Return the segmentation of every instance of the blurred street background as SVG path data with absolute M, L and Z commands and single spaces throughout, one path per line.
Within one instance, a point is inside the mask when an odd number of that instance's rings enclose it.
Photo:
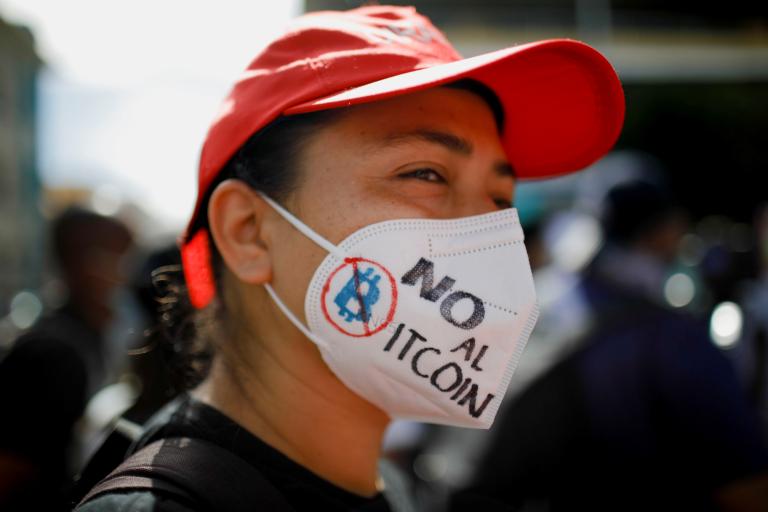
M 725 470 L 691 474 L 691 480 L 714 489 L 765 470 L 758 445 L 768 440 L 768 150 L 768 2 L 733 0 L 724 4 L 685 0 L 419 0 L 407 2 L 432 19 L 465 57 L 539 39 L 569 37 L 596 46 L 614 64 L 625 88 L 627 111 L 623 132 L 613 152 L 583 172 L 568 178 L 519 184 L 514 202 L 524 223 L 542 314 L 510 387 L 510 410 L 525 406 L 525 396 L 571 360 L 581 372 L 624 364 L 629 356 L 593 355 L 607 335 L 608 318 L 635 313 L 633 301 L 622 312 L 599 309 L 605 282 L 664 311 L 700 327 L 706 347 L 692 346 L 691 356 L 653 352 L 671 376 L 660 393 L 701 412 L 712 402 L 745 404 L 713 408 L 699 419 L 713 426 L 700 443 Z M 111 419 L 132 407 L 163 370 L 142 368 L 127 354 L 146 354 L 145 330 L 154 324 L 149 273 L 154 266 L 179 263 L 171 248 L 194 204 L 197 157 L 206 130 L 233 79 L 255 54 L 291 18 L 306 10 L 351 8 L 364 2 L 321 0 L 183 2 L 179 0 L 118 2 L 90 0 L 0 0 L 0 365 L 20 334 L 68 304 L 72 250 L 54 241 L 61 218 L 92 231 L 99 218 L 115 222 L 99 231 L 100 242 L 80 240 L 77 247 L 109 255 L 78 262 L 109 274 L 110 296 L 98 297 L 106 311 L 94 332 L 104 346 L 83 399 L 89 404 L 77 427 L 78 447 L 68 457 L 71 473 L 83 463 Z M 428 506 L 439 510 L 454 490 L 473 485 L 482 465 L 505 464 L 482 455 L 503 438 L 499 428 L 522 428 L 506 419 L 489 434 L 396 423 L 387 439 L 387 452 L 412 475 Z M 594 372 L 580 381 L 586 410 L 615 409 L 604 396 L 590 396 Z M 165 393 L 147 401 L 139 419 L 170 396 L 173 385 L 163 381 Z M 514 496 L 528 510 L 543 510 L 539 496 Z M 631 385 L 620 403 L 646 403 Z M 729 445 L 734 438 L 755 435 L 754 444 Z M 622 429 L 621 420 L 605 419 L 611 433 Z M 681 449 L 682 457 L 693 465 L 696 457 Z M 515 484 L 534 488 L 538 483 L 522 479 Z M 531 475 L 530 467 L 507 470 Z M 515 451 L 517 460 L 535 456 Z M 678 421 L 671 414 L 660 427 Z M 593 453 L 613 449 L 601 444 Z M 626 437 L 628 444 L 645 436 Z M 558 479 L 544 470 L 543 479 Z

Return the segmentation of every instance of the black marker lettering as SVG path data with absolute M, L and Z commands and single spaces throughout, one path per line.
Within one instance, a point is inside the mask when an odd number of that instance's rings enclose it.
M 414 373 L 419 376 L 425 378 L 429 378 L 429 374 L 423 373 L 418 370 L 417 364 L 422 355 L 428 351 L 432 351 L 439 355 L 442 352 L 438 349 L 433 347 L 426 347 L 417 351 L 414 355 L 412 359 L 411 366 Z
M 460 396 L 466 389 L 468 385 L 472 382 L 472 378 L 466 378 L 459 388 L 449 399 L 454 400 Z
M 476 401 L 478 390 L 479 389 L 477 384 L 472 384 L 469 391 L 457 402 L 459 406 L 468 403 L 468 408 L 470 415 L 476 418 L 480 416 L 490 401 L 494 398 L 494 394 L 488 394 L 478 409 L 476 406 Z
M 455 291 L 445 298 L 440 307 L 440 311 L 442 315 L 447 321 L 456 326 L 463 329 L 472 329 L 481 323 L 485 314 L 483 302 L 477 297 L 467 292 L 461 291 Z M 464 322 L 458 322 L 453 318 L 452 311 L 454 305 L 464 299 L 470 299 L 473 303 L 474 308 L 472 314 Z
M 475 338 L 469 338 L 456 347 L 450 350 L 450 352 L 455 352 L 459 350 L 465 350 L 465 355 L 464 357 L 465 361 L 469 361 L 471 358 L 474 350 L 475 344 Z
M 451 391 L 461 384 L 463 377 L 461 369 L 459 365 L 453 362 L 450 362 L 439 368 L 433 373 L 430 379 L 431 384 L 441 391 L 446 392 Z M 449 368 L 454 369 L 455 375 L 455 381 L 445 388 L 439 386 L 438 379 L 443 372 Z
M 403 329 L 405 324 L 401 323 L 402 324 L 399 324 L 395 331 L 393 335 L 387 343 L 384 349 L 384 351 L 390 351 L 395 342 L 399 337 Z
M 472 368 L 479 371 L 483 371 L 483 369 L 479 367 L 479 363 L 482 358 L 487 350 L 488 349 L 488 345 L 483 345 L 480 349 L 480 350 L 477 356 L 473 361 L 471 367 Z
M 403 359 L 412 346 L 415 340 L 418 339 L 425 342 L 426 339 L 414 330 L 409 328 L 411 335 L 398 356 L 399 361 Z
M 448 276 L 443 277 L 437 286 L 433 286 L 434 280 L 434 266 L 432 262 L 421 257 L 416 265 L 402 276 L 401 283 L 414 286 L 420 277 L 422 279 L 420 296 L 428 301 L 435 302 L 441 298 L 454 284 L 455 280 Z

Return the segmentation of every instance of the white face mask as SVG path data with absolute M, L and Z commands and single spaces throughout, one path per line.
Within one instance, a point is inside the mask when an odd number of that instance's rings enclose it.
M 516 210 L 508 210 L 452 220 L 404 219 L 381 222 L 361 228 L 335 247 L 265 195 L 264 199 L 299 231 L 329 252 L 312 277 L 305 296 L 306 327 L 284 304 L 268 283 L 265 289 L 291 322 L 318 346 L 324 361 L 344 384 L 394 418 L 476 428 L 490 428 L 518 360 L 538 317 L 538 310 L 531 271 Z

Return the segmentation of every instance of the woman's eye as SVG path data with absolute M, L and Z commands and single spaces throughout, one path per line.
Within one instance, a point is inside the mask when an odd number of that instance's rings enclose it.
M 501 209 L 508 209 L 513 207 L 513 205 L 511 201 L 506 199 L 495 199 L 494 201 L 498 208 Z
M 425 181 L 437 183 L 444 183 L 446 180 L 439 173 L 432 169 L 428 168 L 422 168 L 409 171 L 404 173 L 398 176 L 401 178 L 413 178 Z

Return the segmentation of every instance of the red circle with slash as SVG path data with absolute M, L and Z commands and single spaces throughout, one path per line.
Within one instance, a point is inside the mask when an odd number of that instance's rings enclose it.
M 321 307 L 326 320 L 336 329 L 347 336 L 356 337 L 368 337 L 379 332 L 385 328 L 393 319 L 397 304 L 397 288 L 395 280 L 391 273 L 382 265 L 372 260 L 360 257 L 354 257 L 350 258 L 345 258 L 344 262 L 333 271 L 324 284 L 321 295 Z M 351 332 L 335 322 L 329 313 L 326 303 L 326 299 L 330 290 L 331 284 L 338 273 L 351 265 L 353 276 L 359 275 L 358 265 L 361 263 L 367 263 L 377 268 L 386 276 L 389 283 L 391 292 L 391 300 L 389 308 L 384 320 L 380 325 L 371 328 L 368 321 L 362 322 L 364 332 L 360 333 Z M 359 282 L 356 290 L 361 309 L 364 307 L 362 297 L 359 290 Z

